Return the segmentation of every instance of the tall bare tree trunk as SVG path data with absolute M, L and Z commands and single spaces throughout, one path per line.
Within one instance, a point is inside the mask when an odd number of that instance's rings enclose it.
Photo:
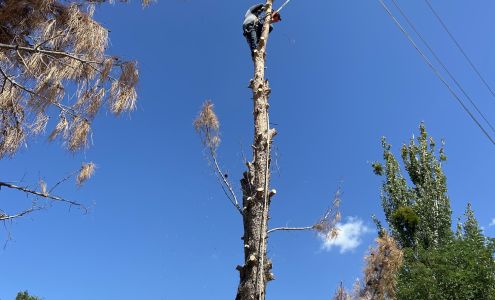
M 271 19 L 273 0 L 266 0 L 266 15 L 257 53 L 253 56 L 254 68 L 254 77 L 250 86 L 253 92 L 254 137 L 253 148 L 253 161 L 248 164 L 248 169 L 244 174 L 241 184 L 243 192 L 243 202 L 244 246 L 245 262 L 244 266 L 237 266 L 240 273 L 240 280 L 236 300 L 265 300 L 266 283 L 274 277 L 271 273 L 271 262 L 266 258 L 267 240 L 267 228 L 270 198 L 269 186 L 270 174 L 270 147 L 272 139 L 277 131 L 269 128 L 268 101 L 270 90 L 268 82 L 265 78 L 265 69 L 266 47 L 268 39 Z

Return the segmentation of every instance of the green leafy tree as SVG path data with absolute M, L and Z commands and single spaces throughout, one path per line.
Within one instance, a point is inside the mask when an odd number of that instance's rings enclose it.
M 382 188 L 382 203 L 387 221 L 393 236 L 402 247 L 411 247 L 418 244 L 426 248 L 442 245 L 451 238 L 451 211 L 449 199 L 447 195 L 446 178 L 441 165 L 446 159 L 443 146 L 436 152 L 436 142 L 427 134 L 424 124 L 420 124 L 420 134 L 417 139 L 411 138 L 408 145 L 402 145 L 401 156 L 412 186 L 409 186 L 401 170 L 399 163 L 391 151 L 391 145 L 387 143 L 386 139 L 382 138 L 384 165 L 377 162 L 373 163 L 374 173 L 385 177 Z
M 403 300 L 429 299 L 434 300 L 471 300 L 495 299 L 495 263 L 494 259 L 495 247 L 494 240 L 483 235 L 470 204 L 467 205 L 464 224 L 458 223 L 456 235 L 452 232 L 450 201 L 447 195 L 446 177 L 442 169 L 442 162 L 446 161 L 443 146 L 435 152 L 435 141 L 427 134 L 424 124 L 420 124 L 420 134 L 416 140 L 412 138 L 408 145 L 402 145 L 401 158 L 410 181 L 411 187 L 403 175 L 399 163 L 391 151 L 391 147 L 383 137 L 382 144 L 384 151 L 384 164 L 374 162 L 373 167 L 375 173 L 385 177 L 382 188 L 382 204 L 390 231 L 401 247 L 404 254 L 404 263 L 398 274 L 396 298 Z
M 24 292 L 19 292 L 16 297 L 15 300 L 40 300 L 42 299 L 36 296 L 33 296 L 29 295 L 28 291 L 22 291 Z
M 437 300 L 495 299 L 495 266 L 493 255 L 495 249 L 493 241 L 484 237 L 478 225 L 469 204 L 466 213 L 466 222 L 460 226 L 462 230 L 461 235 L 454 238 L 444 246 L 434 249 L 425 249 L 420 247 L 416 249 L 410 248 L 405 249 L 405 258 L 407 263 L 399 274 L 398 299 L 433 299 Z

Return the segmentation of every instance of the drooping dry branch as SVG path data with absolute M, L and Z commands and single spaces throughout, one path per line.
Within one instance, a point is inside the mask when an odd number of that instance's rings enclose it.
M 217 149 L 220 143 L 220 139 L 219 134 L 220 124 L 216 115 L 213 109 L 213 104 L 211 101 L 207 100 L 204 104 L 197 118 L 195 119 L 194 124 L 195 129 L 200 136 L 200 138 L 204 146 L 208 153 L 207 158 L 214 170 L 216 176 L 225 194 L 231 203 L 242 216 L 243 210 L 240 205 L 237 197 L 232 185 L 227 178 L 227 177 L 221 168 L 217 158 Z
M 241 215 L 243 214 L 243 211 L 239 204 L 236 194 L 231 184 L 227 179 L 224 172 L 221 169 L 218 163 L 216 156 L 216 154 L 210 151 L 210 157 L 213 161 L 215 170 L 216 171 L 216 175 L 219 180 L 224 191 L 227 197 L 234 207 L 238 210 Z

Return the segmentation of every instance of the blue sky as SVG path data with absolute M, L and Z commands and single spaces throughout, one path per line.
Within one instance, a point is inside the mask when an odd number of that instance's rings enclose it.
M 2 240 L 12 239 L 0 253 L 2 265 L 0 299 L 13 299 L 18 291 L 25 289 L 48 300 L 69 299 L 233 299 L 239 276 L 234 266 L 242 264 L 241 219 L 225 198 L 205 160 L 192 122 L 204 100 L 212 99 L 221 122 L 222 142 L 219 150 L 222 163 L 237 187 L 243 170 L 242 152 L 250 153 L 252 116 L 249 83 L 252 73 L 249 51 L 241 32 L 242 17 L 252 1 L 201 0 L 161 0 L 143 11 L 138 3 L 103 5 L 97 10 L 96 18 L 111 29 L 111 53 L 140 61 L 139 106 L 134 113 L 118 118 L 101 112 L 94 125 L 92 148 L 76 155 L 66 153 L 58 143 L 48 144 L 43 137 L 33 140 L 13 158 L 0 161 L 0 178 L 5 181 L 22 181 L 33 187 L 41 176 L 49 185 L 80 166 L 81 162 L 94 161 L 98 166 L 95 177 L 81 189 L 69 184 L 59 188 L 58 193 L 90 205 L 93 210 L 88 214 L 59 205 L 8 224 L 2 232 Z M 273 175 L 273 186 L 278 192 L 273 202 L 271 225 L 308 225 L 316 221 L 331 201 L 334 192 L 341 181 L 343 223 L 348 229 L 338 242 L 325 244 L 313 233 L 277 233 L 270 239 L 269 254 L 273 261 L 276 280 L 269 285 L 268 299 L 329 299 L 341 280 L 349 287 L 362 272 L 363 258 L 375 235 L 370 215 L 382 215 L 379 200 L 381 179 L 372 174 L 370 163 L 381 158 L 380 137 L 385 135 L 396 150 L 416 132 L 420 121 L 424 121 L 431 136 L 445 139 L 448 160 L 445 165 L 454 218 L 462 214 L 467 201 L 471 202 L 481 224 L 490 236 L 495 235 L 492 188 L 495 147 L 487 140 L 416 53 L 376 1 L 342 0 L 338 1 L 294 0 L 283 11 L 283 21 L 277 24 L 269 42 L 267 73 L 272 88 L 271 119 L 280 134 L 275 139 L 278 170 Z M 431 0 L 433 4 L 488 81 L 495 85 L 495 36 L 493 32 L 494 1 Z M 422 1 L 400 1 L 407 13 L 487 116 L 495 122 L 495 101 L 477 78 Z M 3 208 L 10 208 L 12 202 L 29 204 L 24 195 L 4 189 L 0 194 Z

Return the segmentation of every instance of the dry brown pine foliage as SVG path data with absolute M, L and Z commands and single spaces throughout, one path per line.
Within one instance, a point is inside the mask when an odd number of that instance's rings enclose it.
M 76 179 L 77 185 L 81 185 L 87 180 L 91 178 L 94 173 L 96 166 L 93 162 L 88 162 L 90 163 L 84 163 L 81 168 Z
M 334 196 L 333 201 L 330 207 L 326 210 L 324 214 L 317 223 L 313 225 L 313 229 L 317 231 L 320 235 L 322 237 L 326 240 L 333 240 L 338 236 L 339 232 L 337 225 L 341 218 L 340 209 L 339 211 L 341 200 L 341 193 L 339 188 Z
M 92 18 L 96 3 L 101 3 L 106 1 L 16 0 L 2 0 L 0 6 L 0 157 L 13 155 L 28 136 L 43 133 L 50 123 L 50 116 L 58 118 L 49 136 L 49 141 L 61 137 L 69 151 L 77 151 L 88 145 L 88 137 L 91 131 L 91 123 L 98 112 L 106 104 L 111 112 L 117 115 L 135 108 L 135 102 L 137 97 L 135 88 L 138 80 L 138 73 L 135 62 L 121 60 L 105 53 L 108 42 L 108 30 Z M 149 0 L 142 3 L 148 4 Z
M 341 282 L 333 298 L 333 300 L 352 300 L 352 299 L 351 295 L 347 293 L 344 287 L 342 282 Z
M 218 147 L 220 143 L 220 138 L 219 134 L 220 124 L 218 118 L 215 113 L 213 109 L 213 103 L 208 99 L 203 105 L 201 110 L 194 122 L 194 127 L 200 136 L 203 145 L 209 149 L 214 153 Z
M 381 236 L 376 239 L 377 244 L 376 248 L 372 249 L 366 259 L 367 264 L 364 271 L 364 277 L 365 286 L 360 299 L 363 300 L 391 300 L 395 299 L 396 276 L 403 263 L 403 253 L 394 239 L 385 232 Z

